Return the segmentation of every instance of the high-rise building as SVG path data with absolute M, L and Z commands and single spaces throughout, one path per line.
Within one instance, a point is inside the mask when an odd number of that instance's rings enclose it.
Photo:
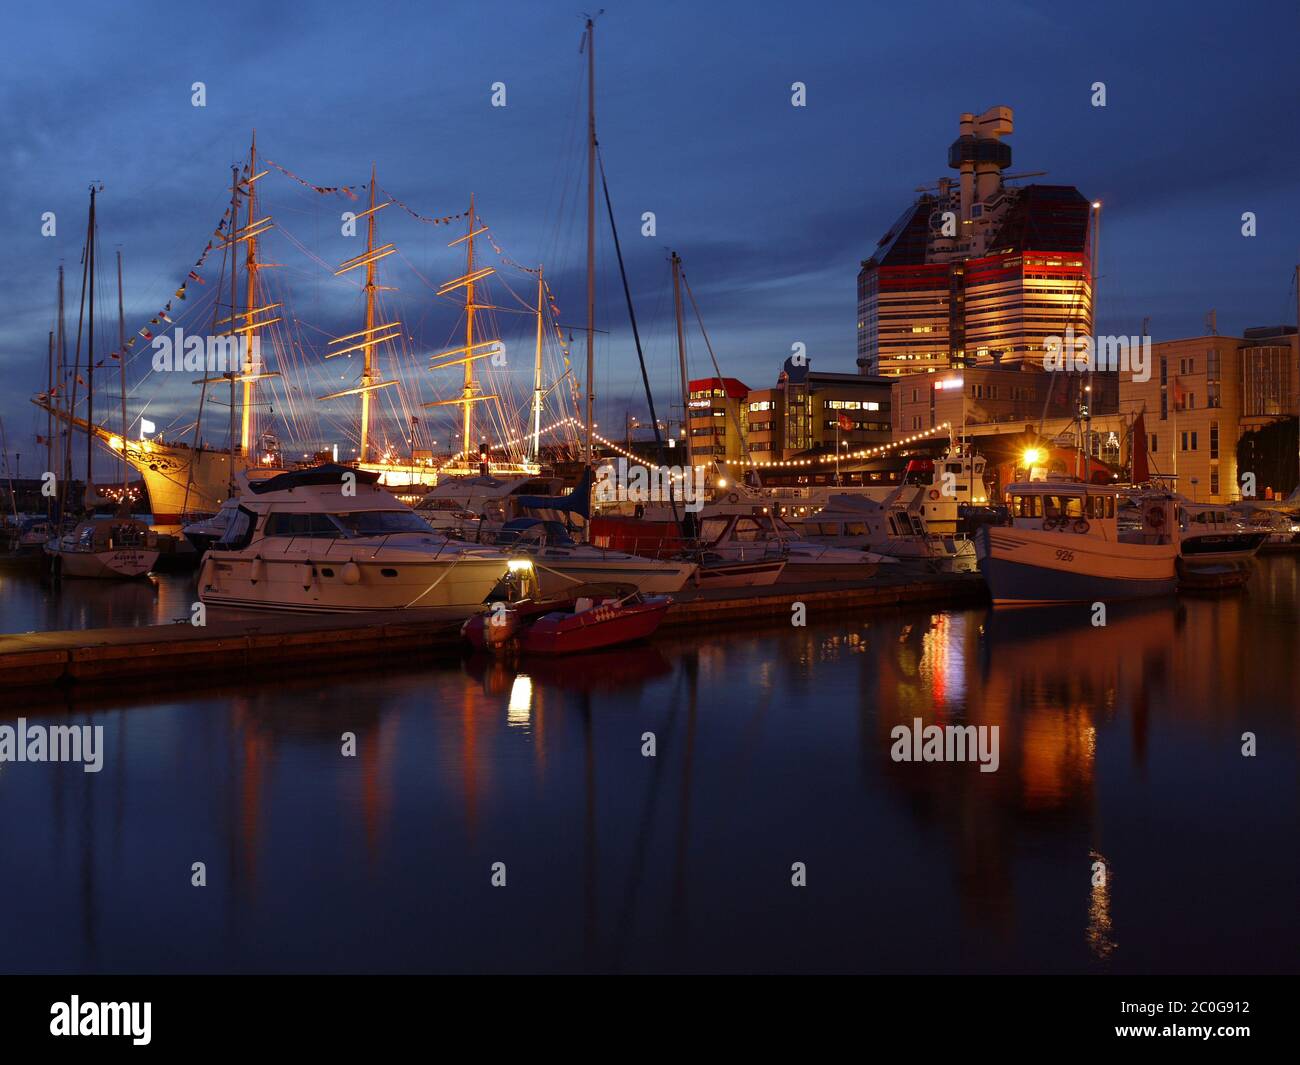
M 1013 131 L 1011 108 L 995 106 L 981 115 L 961 114 L 958 137 L 949 148 L 949 164 L 959 175 L 924 188 L 862 265 L 858 278 L 858 369 L 861 374 L 895 376 L 947 370 L 968 365 L 986 365 L 1008 369 L 1041 369 L 1046 339 L 1072 326 L 1076 334 L 1092 334 L 1091 239 L 1092 204 L 1073 186 L 1039 184 L 1007 185 L 1012 148 L 1000 139 Z

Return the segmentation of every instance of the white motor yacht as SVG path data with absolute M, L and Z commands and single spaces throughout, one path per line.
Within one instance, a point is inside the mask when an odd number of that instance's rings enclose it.
M 333 464 L 285 473 L 247 486 L 224 537 L 209 548 L 198 575 L 200 600 L 210 605 L 298 612 L 345 612 L 422 607 L 458 607 L 468 614 L 480 605 L 507 574 L 510 559 L 497 549 L 451 541 L 434 531 L 420 516 L 377 484 L 379 474 Z
M 1179 497 L 1180 542 L 1179 573 L 1182 587 L 1228 587 L 1244 584 L 1253 573 L 1255 556 L 1270 536 L 1266 530 L 1251 527 L 1234 515 L 1225 505 L 1194 503 Z

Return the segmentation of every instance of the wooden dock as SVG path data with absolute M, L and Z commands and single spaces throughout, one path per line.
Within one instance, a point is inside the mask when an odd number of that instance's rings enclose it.
M 245 614 L 237 617 L 212 617 L 204 627 L 181 623 L 120 628 L 0 635 L 0 690 L 112 682 L 134 678 L 177 688 L 212 678 L 306 669 L 352 672 L 397 658 L 406 662 L 459 656 L 463 651 L 459 631 L 465 612 L 453 609 L 408 609 L 352 615 Z M 979 601 L 986 595 L 982 581 L 975 575 L 937 575 L 920 578 L 891 578 L 868 581 L 683 592 L 666 617 L 663 627 L 675 630 L 727 621 L 789 622 L 795 602 L 804 603 L 807 623 L 814 624 L 834 612 L 926 602 L 957 606 Z

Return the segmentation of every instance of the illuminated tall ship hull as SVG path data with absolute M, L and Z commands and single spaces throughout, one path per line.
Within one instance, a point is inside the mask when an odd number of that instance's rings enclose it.
M 159 524 L 178 524 L 184 515 L 215 513 L 229 495 L 232 475 L 230 450 L 190 446 L 145 438 L 129 439 L 100 425 L 91 425 L 81 418 L 68 416 L 65 412 L 38 399 L 36 404 L 81 432 L 89 432 L 115 455 L 123 458 L 144 480 L 154 521 Z M 247 470 L 250 465 L 240 457 L 236 459 L 234 473 Z

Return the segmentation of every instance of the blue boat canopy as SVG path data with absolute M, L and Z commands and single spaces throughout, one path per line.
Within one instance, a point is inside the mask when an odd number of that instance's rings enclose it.
M 342 484 L 345 474 L 353 474 L 359 484 L 375 484 L 381 475 L 377 472 L 361 470 L 335 463 L 327 463 L 312 468 L 289 471 L 262 481 L 249 481 L 249 488 L 255 495 L 307 486 Z
M 591 491 L 594 479 L 591 468 L 587 467 L 584 471 L 582 478 L 572 491 L 562 496 L 545 496 L 521 495 L 514 497 L 518 507 L 534 510 L 553 510 L 579 515 L 585 519 L 589 519 L 590 515 Z

